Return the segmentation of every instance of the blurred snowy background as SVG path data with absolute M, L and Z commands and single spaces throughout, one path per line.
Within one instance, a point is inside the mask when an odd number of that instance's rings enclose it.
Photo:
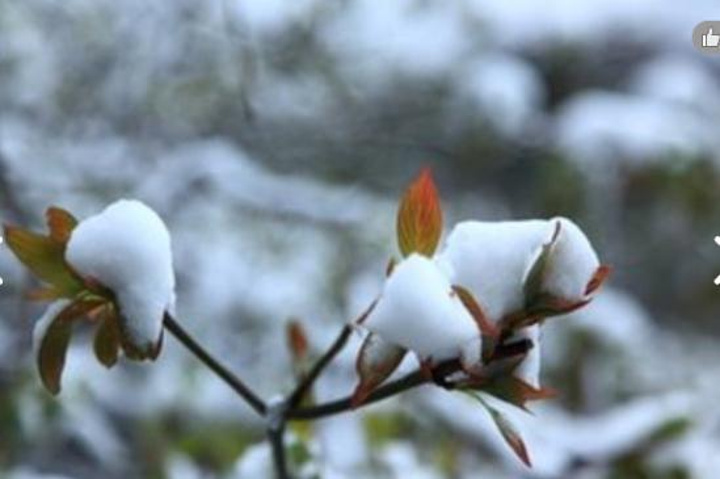
M 616 268 L 610 284 L 590 308 L 545 328 L 543 381 L 559 391 L 559 398 L 534 407 L 536 416 L 517 414 L 536 468 L 524 470 L 504 445 L 482 409 L 465 398 L 430 389 L 314 425 L 310 461 L 324 478 L 716 478 L 720 472 L 720 300 L 712 279 L 720 272 L 720 251 L 711 241 L 720 231 L 720 58 L 698 54 L 689 40 L 696 22 L 718 18 L 716 1 L 515 1 L 349 0 L 178 0 L 173 2 L 64 0 L 0 0 L 0 214 L 3 220 L 40 228 L 44 207 L 57 203 L 82 217 L 123 196 L 147 201 L 166 219 L 173 234 L 182 323 L 266 396 L 293 386 L 283 331 L 289 316 L 303 320 L 318 351 L 377 293 L 387 258 L 394 252 L 394 219 L 397 197 L 422 164 L 434 167 L 449 224 L 458 220 L 570 216 L 588 232 L 604 260 Z M 29 350 L 31 324 L 41 308 L 18 299 L 30 284 L 18 264 L 2 250 L 0 301 L 0 477 L 148 478 L 268 478 L 261 428 L 248 409 L 168 337 L 162 357 L 152 366 L 124 364 L 107 373 L 92 360 L 87 337 L 75 336 L 60 400 L 52 400 L 40 387 Z M 346 394 L 353 383 L 357 338 L 316 391 L 324 399 Z

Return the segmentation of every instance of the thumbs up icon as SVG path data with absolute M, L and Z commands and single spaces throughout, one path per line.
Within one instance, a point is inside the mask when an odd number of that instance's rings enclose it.
M 713 30 L 710 26 L 707 33 L 702 35 L 702 47 L 716 47 L 720 46 L 720 34 L 713 34 Z

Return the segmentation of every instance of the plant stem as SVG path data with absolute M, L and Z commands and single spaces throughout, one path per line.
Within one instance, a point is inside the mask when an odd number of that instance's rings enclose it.
M 399 379 L 386 384 L 373 391 L 363 403 L 360 408 L 398 394 L 431 381 L 431 379 L 418 370 Z M 305 408 L 289 410 L 287 416 L 288 420 L 297 420 L 301 421 L 314 420 L 349 411 L 352 409 L 352 398 L 348 395 L 347 397 L 315 406 Z
M 271 447 L 276 479 L 291 479 L 291 477 L 287 467 L 287 461 L 283 438 L 284 438 L 285 425 L 281 424 L 278 428 L 268 428 L 267 433 Z
M 431 376 L 421 369 L 412 372 L 401 378 L 381 386 L 371 393 L 368 397 L 359 407 L 363 407 L 401 393 L 414 388 L 435 381 L 437 377 L 441 379 L 463 369 L 458 359 L 443 362 L 433 368 L 433 375 Z M 286 416 L 287 420 L 296 420 L 301 421 L 314 420 L 346 412 L 352 410 L 352 397 L 348 396 L 343 398 L 314 406 L 303 408 L 293 408 L 287 411 Z M 491 361 L 497 361 L 500 366 L 502 361 L 522 356 L 532 347 L 532 343 L 526 339 L 506 344 L 497 348 L 493 355 Z M 499 373 L 506 374 L 507 370 L 501 367 L 493 373 L 492 368 L 488 368 L 490 376 Z
M 342 329 L 339 335 L 330 347 L 316 363 L 304 378 L 297 386 L 288 399 L 289 407 L 293 408 L 299 405 L 304 397 L 317 379 L 327 366 L 343 348 L 346 344 L 352 332 L 352 326 L 346 324 Z
M 208 352 L 170 315 L 166 313 L 163 320 L 163 324 L 167 330 L 205 365 L 242 397 L 248 404 L 253 409 L 261 416 L 265 416 L 267 411 L 267 404 L 249 387 L 236 375 L 221 364 Z

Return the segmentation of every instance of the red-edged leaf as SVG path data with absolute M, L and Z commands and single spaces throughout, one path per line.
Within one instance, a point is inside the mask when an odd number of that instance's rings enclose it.
M 526 447 L 519 433 L 513 424 L 509 421 L 505 415 L 495 408 L 491 406 L 488 402 L 479 395 L 474 393 L 466 393 L 472 398 L 481 404 L 489 414 L 494 423 L 500 432 L 503 438 L 521 461 L 528 467 L 532 467 L 531 461 Z
M 96 357 L 101 364 L 108 368 L 114 367 L 118 359 L 120 344 L 120 335 L 114 310 L 109 306 L 101 309 L 97 318 L 99 325 L 94 338 L 94 350 Z
M 37 365 L 43 384 L 50 393 L 57 395 L 61 389 L 61 376 L 64 368 L 66 354 L 72 331 L 72 326 L 75 320 L 85 315 L 89 312 L 98 307 L 98 302 L 77 300 L 68 305 L 55 316 L 51 321 L 40 341 L 39 348 L 37 352 Z
M 588 283 L 586 287 L 585 294 L 588 295 L 592 294 L 602 286 L 612 272 L 612 268 L 607 265 L 601 265 L 595 272 L 591 279 Z
M 78 223 L 75 217 L 67 211 L 58 207 L 49 207 L 46 212 L 46 218 L 51 238 L 58 243 L 65 245 L 69 240 L 72 232 Z
M 286 326 L 287 343 L 295 361 L 304 361 L 307 357 L 309 346 L 306 333 L 301 323 L 296 320 L 290 320 Z
M 371 393 L 376 388 L 396 370 L 406 353 L 404 348 L 384 341 L 380 336 L 371 333 L 365 340 L 359 352 L 356 362 L 356 369 L 360 380 L 352 397 L 352 408 L 357 407 L 364 402 Z
M 471 292 L 462 286 L 454 285 L 453 290 L 476 322 L 483 336 L 486 336 L 495 339 L 499 338 L 500 331 L 496 325 L 490 321 L 484 313 L 481 307 Z
M 535 298 L 542 292 L 542 288 L 548 265 L 551 259 L 554 248 L 561 232 L 561 224 L 558 220 L 555 225 L 555 229 L 551 238 L 547 243 L 543 244 L 537 257 L 528 272 L 524 281 L 524 292 L 526 304 L 530 304 L 534 302 Z
M 4 236 L 8 246 L 18 259 L 41 280 L 54 286 L 57 291 L 68 297 L 72 297 L 83 289 L 82 280 L 69 268 L 64 259 L 65 246 L 49 237 L 40 235 L 24 229 L 5 225 L 4 230 Z
M 522 462 L 528 467 L 533 467 L 526 447 L 520 435 L 514 425 L 508 420 L 506 416 L 496 409 L 486 404 L 485 403 L 486 408 L 505 441 L 511 448 Z
M 537 389 L 524 381 L 512 375 L 508 375 L 495 378 L 487 382 L 481 386 L 481 390 L 497 398 L 514 405 L 522 409 L 527 410 L 527 402 L 548 399 L 556 396 L 555 391 L 549 388 L 544 388 Z
M 397 232 L 399 248 L 404 257 L 414 252 L 420 253 L 429 257 L 434 254 L 442 232 L 442 213 L 437 190 L 433 181 L 431 171 L 426 167 L 407 190 L 401 200 L 397 217 Z
M 537 323 L 541 320 L 549 317 L 568 314 L 577 310 L 585 306 L 591 302 L 592 298 L 578 301 L 570 301 L 545 294 L 541 294 L 535 299 L 534 303 L 529 306 L 528 311 L 528 320 L 524 321 L 523 327 Z M 533 321 L 534 317 L 538 319 Z

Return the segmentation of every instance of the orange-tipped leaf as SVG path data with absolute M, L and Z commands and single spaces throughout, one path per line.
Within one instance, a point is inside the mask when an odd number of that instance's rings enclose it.
M 429 168 L 424 168 L 416 179 L 408 188 L 401 200 L 397 217 L 397 232 L 399 248 L 404 257 L 416 252 L 429 257 L 433 255 L 439 242 L 442 231 L 442 213 L 438 193 Z

